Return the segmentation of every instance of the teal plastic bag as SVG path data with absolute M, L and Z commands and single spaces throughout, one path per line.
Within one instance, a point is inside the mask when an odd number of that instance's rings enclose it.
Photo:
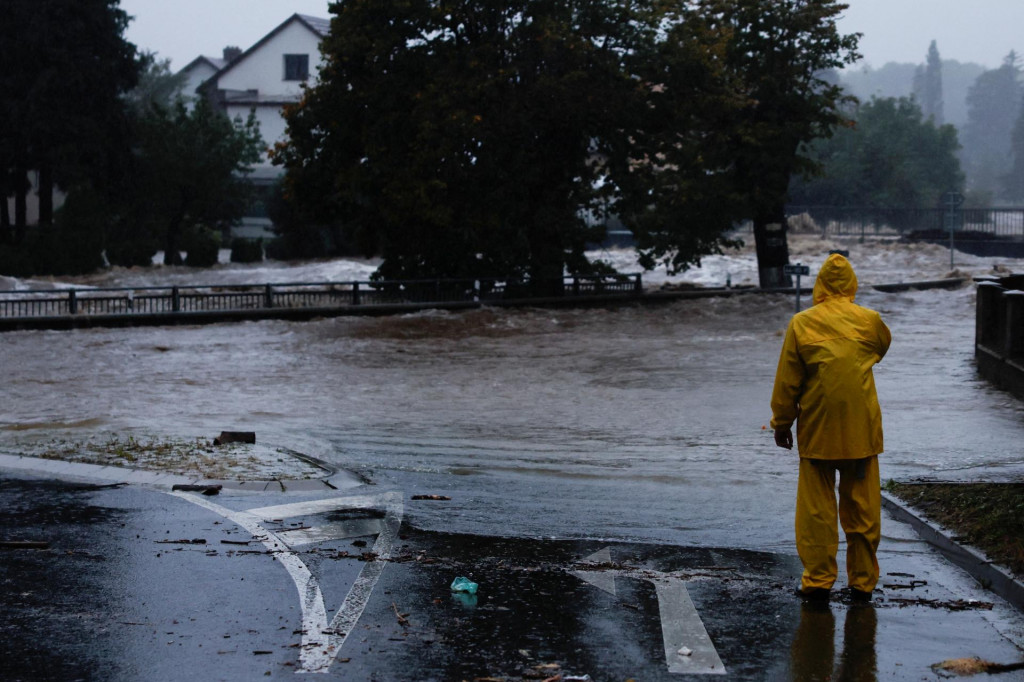
M 478 589 L 478 584 L 471 581 L 468 578 L 459 576 L 454 579 L 450 587 L 453 592 L 462 592 L 475 595 Z

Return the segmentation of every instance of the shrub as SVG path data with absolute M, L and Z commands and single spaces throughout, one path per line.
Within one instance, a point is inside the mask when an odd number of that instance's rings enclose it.
M 204 226 L 195 226 L 185 231 L 182 240 L 182 249 L 187 253 L 186 264 L 191 267 L 209 267 L 217 264 L 221 240 L 220 234 Z
M 256 239 L 234 238 L 230 243 L 231 254 L 230 258 L 231 262 L 242 263 L 246 263 L 259 262 L 263 260 L 263 245 L 261 239 Z

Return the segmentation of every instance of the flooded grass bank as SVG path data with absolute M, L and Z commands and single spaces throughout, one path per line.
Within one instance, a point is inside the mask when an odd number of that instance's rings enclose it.
M 930 520 L 954 532 L 957 540 L 981 549 L 992 561 L 1006 566 L 1017 576 L 1024 574 L 1024 482 L 992 483 L 987 482 L 967 483 L 898 483 L 890 481 L 886 486 L 886 490 L 921 512 Z

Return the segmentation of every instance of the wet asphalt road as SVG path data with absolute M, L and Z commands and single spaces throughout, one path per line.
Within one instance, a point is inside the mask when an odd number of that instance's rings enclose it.
M 445 506 L 445 501 L 415 501 L 366 486 L 333 494 L 227 493 L 207 498 L 133 486 L 107 487 L 15 477 L 0 475 L 0 539 L 48 541 L 48 550 L 3 550 L 0 556 L 0 678 L 7 680 L 221 680 L 292 679 L 298 671 L 319 671 L 329 679 L 366 680 L 634 680 L 816 680 L 936 679 L 931 665 L 950 658 L 978 656 L 1006 664 L 1021 659 L 1013 614 L 998 599 L 964 588 L 964 578 L 895 522 L 888 520 L 883 585 L 872 608 L 847 604 L 837 594 L 826 608 L 803 607 L 791 594 L 800 566 L 792 554 L 615 542 L 490 537 L 459 534 L 457 516 L 449 533 L 417 530 L 402 517 L 419 506 Z M 477 595 L 454 594 L 448 587 L 455 576 L 466 576 L 480 585 Z

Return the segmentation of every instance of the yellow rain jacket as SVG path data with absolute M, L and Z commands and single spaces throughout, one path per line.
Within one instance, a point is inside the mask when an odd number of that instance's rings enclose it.
M 797 421 L 796 438 L 800 457 L 814 459 L 861 459 L 883 452 L 882 420 L 872 370 L 889 349 L 891 334 L 876 312 L 853 303 L 857 288 L 857 278 L 850 263 L 841 255 L 832 253 L 821 267 L 813 291 L 814 306 L 795 315 L 789 323 L 779 361 L 772 397 L 772 429 L 787 428 Z

